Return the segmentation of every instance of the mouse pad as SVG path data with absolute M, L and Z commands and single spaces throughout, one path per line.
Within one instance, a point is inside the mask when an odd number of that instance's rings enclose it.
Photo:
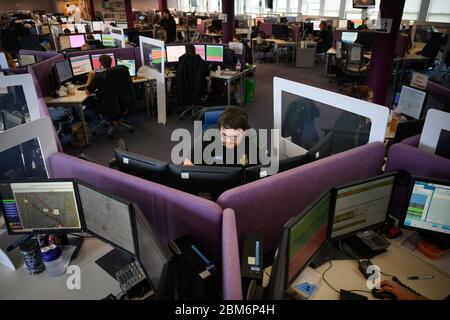
M 104 270 L 111 276 L 116 279 L 115 275 L 117 271 L 118 271 L 122 268 L 130 263 L 134 260 L 133 257 L 127 254 L 116 249 L 113 249 L 102 257 L 94 262 Z

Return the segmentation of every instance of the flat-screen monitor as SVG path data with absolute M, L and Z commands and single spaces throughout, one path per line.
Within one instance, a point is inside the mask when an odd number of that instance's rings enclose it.
M 138 251 L 138 260 L 142 266 L 147 279 L 149 280 L 155 292 L 155 299 L 173 299 L 174 294 L 173 277 L 170 265 L 172 258 L 170 251 L 162 244 L 153 228 L 153 227 L 137 205 L 133 203 L 133 208 L 135 220 L 136 239 L 136 243 Z
M 4 131 L 15 127 L 24 123 L 25 123 L 25 118 L 16 114 L 10 112 L 5 110 L 1 110 L 0 112 L 1 120 L 0 126 L 0 131 Z
M 6 58 L 6 56 L 4 52 L 0 52 L 0 67 L 3 69 L 5 69 L 9 68 L 8 62 Z
M 212 24 L 211 28 L 213 32 L 218 32 L 222 31 L 222 20 L 218 19 L 214 19 L 213 21 L 212 19 Z
M 83 34 L 78 34 L 74 35 L 69 35 L 69 39 L 71 48 L 79 48 L 85 44 L 85 38 Z
M 84 24 L 75 24 L 75 26 L 77 30 L 78 33 L 86 33 L 86 25 Z
M 59 39 L 60 45 L 60 49 L 63 50 L 70 48 L 71 48 L 71 46 L 69 36 L 60 36 Z
M 93 33 L 92 35 L 96 41 L 97 40 L 102 41 L 102 35 L 99 33 Z
M 105 47 L 113 47 L 114 45 L 114 41 L 111 35 L 109 34 L 102 34 L 102 42 Z
M 406 228 L 415 230 L 420 232 L 427 233 L 448 237 L 450 234 L 450 182 L 425 178 L 413 177 L 411 186 L 407 196 L 407 206 L 406 206 L 402 225 Z
M 285 24 L 273 24 L 272 27 L 272 33 L 276 39 L 277 38 L 284 39 L 289 37 L 289 29 L 287 25 Z
M 20 62 L 20 66 L 25 66 L 30 65 L 36 63 L 36 57 L 33 55 L 24 54 L 20 54 L 19 57 Z
M 117 59 L 117 65 L 123 65 L 127 67 L 129 71 L 131 77 L 137 76 L 136 75 L 136 61 L 133 59 Z
M 353 8 L 364 8 L 362 9 L 369 8 L 374 8 L 375 6 L 376 1 L 374 0 L 353 0 Z
M 78 204 L 75 185 L 73 181 L 47 180 L 48 181 L 30 182 L 22 182 L 0 183 L 0 195 L 3 213 L 9 234 L 59 233 L 64 232 L 77 232 L 82 231 L 82 218 Z
M 201 25 L 202 23 L 202 19 L 197 19 L 197 25 Z
M 358 36 L 358 33 L 356 32 L 342 32 L 341 39 L 342 42 L 347 44 L 354 43 L 356 40 Z
M 41 28 L 41 34 L 47 34 L 51 33 L 51 31 L 49 25 L 42 25 Z
M 200 57 L 204 60 L 206 60 L 206 56 L 205 45 L 201 44 L 202 45 L 196 44 L 194 45 L 196 53 L 196 54 L 200 55 Z
M 215 62 L 222 63 L 223 61 L 223 46 L 221 45 L 206 45 L 206 61 L 209 62 Z
M 119 170 L 126 173 L 148 180 L 160 183 L 167 183 L 168 177 L 168 164 L 165 162 L 153 159 L 145 156 L 130 152 L 118 149 L 114 150 L 115 157 L 117 161 Z
M 133 236 L 133 213 L 131 209 L 131 202 L 124 200 L 120 198 L 104 192 L 83 182 L 76 181 L 80 203 L 84 218 L 86 231 L 87 231 L 108 242 L 114 246 L 131 254 L 136 255 L 135 243 Z
M 74 76 L 78 76 L 84 74 L 86 74 L 93 70 L 90 57 L 87 53 L 86 55 L 77 56 L 73 57 L 70 57 L 70 61 L 73 73 Z
M 100 54 L 92 54 L 91 56 L 92 66 L 94 70 L 100 70 L 102 67 L 99 60 L 100 56 L 105 55 L 106 55 L 110 56 L 112 60 L 111 65 L 111 67 L 115 67 L 116 65 L 116 61 L 115 54 L 113 53 L 104 53 Z
M 350 236 L 361 230 L 371 228 L 382 225 L 386 220 L 389 210 L 391 199 L 396 177 L 396 173 L 391 173 L 360 182 L 345 186 L 336 188 L 336 197 L 334 209 L 332 213 L 332 219 L 331 238 L 336 239 Z
M 69 29 L 71 33 L 75 33 L 76 32 L 75 29 L 75 25 L 73 24 L 62 24 L 61 26 L 64 33 L 64 30 Z
M 56 82 L 60 85 L 68 81 L 73 78 L 73 74 L 71 65 L 70 60 L 66 59 L 66 60 L 56 62 L 54 65 L 54 71 Z
M 321 196 L 317 201 L 299 215 L 290 220 L 284 227 L 287 229 L 289 234 L 288 247 L 287 279 L 288 283 L 292 283 L 308 264 L 314 255 L 326 241 L 328 236 L 329 216 L 332 196 L 330 191 Z
M 68 19 L 65 17 L 60 17 L 61 22 L 66 23 L 67 23 Z
M 92 23 L 93 31 L 103 31 L 103 27 L 104 25 L 103 21 L 93 21 Z
M 414 119 L 419 119 L 422 113 L 426 98 L 426 91 L 411 87 L 403 84 L 399 100 L 398 105 L 402 114 L 403 114 Z
M 313 31 L 320 31 L 320 25 L 321 21 L 319 20 L 314 20 L 310 22 L 313 24 Z
M 343 30 L 347 29 L 347 27 L 348 21 L 346 20 L 340 19 L 338 25 L 338 29 L 345 29 Z
M 242 167 L 210 166 L 181 166 L 170 164 L 169 167 L 169 173 L 171 186 L 177 189 L 209 198 L 216 199 L 221 194 L 227 190 L 238 186 L 241 184 L 242 176 Z
M 186 47 L 183 45 L 175 45 L 171 46 L 166 46 L 167 62 L 169 63 L 173 63 L 178 62 L 180 57 L 186 53 Z

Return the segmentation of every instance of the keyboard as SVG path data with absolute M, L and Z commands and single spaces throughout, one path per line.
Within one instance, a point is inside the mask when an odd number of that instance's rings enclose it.
M 358 294 L 353 292 L 341 289 L 340 292 L 340 300 L 368 300 L 368 297 L 363 295 Z
M 390 246 L 390 242 L 386 241 L 382 236 L 378 235 L 375 231 L 371 230 L 367 230 L 369 231 L 358 232 L 356 236 L 373 250 L 376 251 L 380 251 L 384 250 Z

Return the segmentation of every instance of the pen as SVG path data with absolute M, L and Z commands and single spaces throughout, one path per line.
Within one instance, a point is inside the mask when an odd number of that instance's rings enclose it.
M 410 276 L 406 278 L 409 280 L 420 280 L 429 279 L 433 279 L 433 276 L 431 275 L 424 275 L 422 276 Z

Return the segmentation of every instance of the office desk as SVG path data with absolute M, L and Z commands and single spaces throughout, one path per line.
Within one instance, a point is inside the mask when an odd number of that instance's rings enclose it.
M 231 105 L 231 85 L 233 81 L 239 80 L 240 82 L 240 87 L 241 105 L 243 105 L 244 98 L 245 84 L 245 77 L 249 74 L 253 72 L 253 77 L 255 76 L 254 74 L 256 70 L 256 66 L 254 64 L 253 66 L 242 71 L 231 75 L 223 74 L 224 73 L 211 72 L 210 74 L 211 78 L 220 79 L 226 81 L 227 85 L 227 99 L 228 105 Z
M 119 283 L 95 263 L 96 260 L 104 255 L 112 249 L 112 247 L 95 238 L 86 238 L 76 258 L 69 265 L 79 265 L 81 276 L 81 290 L 75 289 L 71 290 L 67 289 L 66 282 L 70 274 L 64 274 L 55 278 L 48 277 L 46 271 L 37 275 L 30 275 L 22 265 L 15 271 L 0 265 L 0 299 L 22 299 L 26 300 L 31 299 L 59 300 L 64 299 L 89 299 L 87 300 L 102 299 L 111 293 L 117 296 L 121 291 Z
M 152 101 L 152 107 L 153 105 L 153 100 L 154 99 L 149 99 L 149 97 L 152 97 L 152 93 L 151 82 L 150 80 L 144 77 L 137 78 L 133 77 L 132 78 L 132 83 L 135 85 L 143 85 L 144 87 L 144 102 L 146 106 L 147 116 L 150 116 L 150 103 L 149 105 L 150 100 Z
M 88 132 L 83 110 L 82 111 L 83 102 L 90 96 L 83 90 L 81 91 L 77 89 L 81 86 L 75 86 L 75 94 L 57 98 L 49 97 L 45 97 L 45 101 L 48 106 L 58 106 L 66 108 L 75 108 L 78 112 L 86 140 L 87 144 L 90 144 Z
M 268 42 L 272 43 L 276 45 L 276 63 L 280 62 L 279 61 L 279 49 L 283 48 L 284 47 L 292 47 L 293 49 L 292 60 L 294 63 L 295 59 L 295 48 L 297 44 L 295 41 L 288 41 L 280 39 L 268 38 L 265 39 L 265 41 Z M 256 38 L 252 38 L 252 41 L 256 42 Z
M 426 262 L 403 249 L 400 246 L 395 240 L 390 240 L 391 244 L 388 251 L 373 258 L 371 261 L 380 268 L 381 272 L 397 276 L 402 282 L 416 291 L 428 298 L 438 300 L 446 298 L 450 293 L 450 278 Z M 337 289 L 370 291 L 366 285 L 366 280 L 358 269 L 358 263 L 354 260 L 333 260 L 331 269 L 326 273 L 325 277 L 332 286 Z M 312 300 L 339 300 L 339 294 L 332 289 L 323 281 Z M 406 277 L 414 275 L 432 275 L 434 279 L 428 280 L 407 280 Z M 331 265 L 328 261 L 314 271 L 322 274 Z M 264 274 L 264 286 L 267 286 L 271 268 L 269 267 Z M 377 300 L 369 293 L 357 292 L 356 293 L 367 296 L 370 300 Z M 390 276 L 381 275 L 381 280 L 391 280 Z

